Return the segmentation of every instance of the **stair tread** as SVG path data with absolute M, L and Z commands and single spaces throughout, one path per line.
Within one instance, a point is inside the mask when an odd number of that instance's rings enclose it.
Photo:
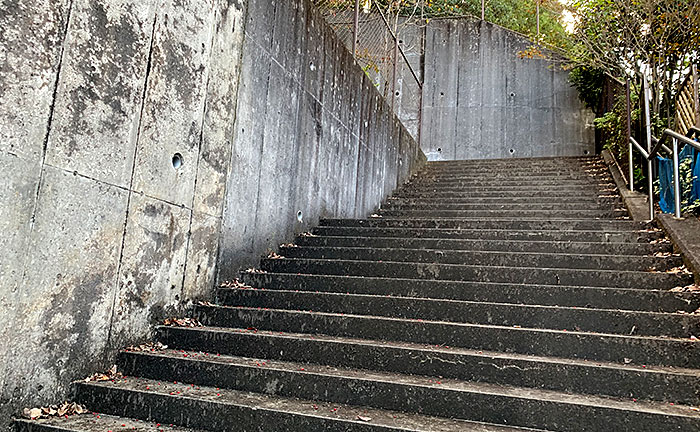
M 224 355 L 206 355 L 200 352 L 167 350 L 151 353 L 141 353 L 141 355 L 169 357 L 188 362 L 217 363 L 257 369 L 276 370 L 308 376 L 312 381 L 314 376 L 324 375 L 362 381 L 374 381 L 416 387 L 423 387 L 467 393 L 479 393 L 518 399 L 527 399 L 560 403 L 604 407 L 667 415 L 676 415 L 700 418 L 700 411 L 689 406 L 648 401 L 635 401 L 618 398 L 573 394 L 550 390 L 509 386 L 439 377 L 412 375 L 370 370 L 334 367 L 324 365 Z
M 217 305 L 201 305 L 197 308 L 239 311 L 281 313 L 302 316 L 320 316 L 347 319 L 374 320 L 378 321 L 429 324 L 446 325 L 465 330 L 483 328 L 544 334 L 575 336 L 597 336 L 611 339 L 622 340 L 647 341 L 658 341 L 688 344 L 695 344 L 700 350 L 700 340 L 692 337 L 684 338 L 677 337 L 659 336 L 630 335 L 561 329 L 535 328 L 512 325 L 507 326 L 501 325 L 455 322 L 435 320 L 390 317 L 384 316 L 315 311 L 252 307 Z
M 386 347 L 394 349 L 420 351 L 430 354 L 439 353 L 477 357 L 485 359 L 497 359 L 509 361 L 537 362 L 553 364 L 564 364 L 592 368 L 610 369 L 632 371 L 645 374 L 662 374 L 693 377 L 700 377 L 700 364 L 697 369 L 658 365 L 643 365 L 632 362 L 628 363 L 620 363 L 582 359 L 557 357 L 473 349 L 460 347 L 414 343 L 405 341 L 391 341 L 330 335 L 239 328 L 214 326 L 201 326 L 197 327 L 174 327 L 179 332 L 226 334 L 236 333 L 261 338 L 295 339 L 319 342 L 327 342 L 341 344 L 361 345 L 373 347 Z M 171 351 L 177 353 L 181 351 L 176 345 Z M 159 329 L 169 329 L 173 327 L 160 326 Z
M 129 431 L 144 432 L 204 432 L 199 430 L 153 422 L 149 422 L 136 419 L 114 416 L 102 413 L 91 413 L 80 415 L 74 415 L 66 417 L 54 417 L 43 419 L 33 420 L 19 419 L 15 421 L 19 423 L 20 431 L 50 430 L 62 432 L 125 432 Z
M 467 432 L 513 432 L 534 430 L 514 427 L 502 426 L 398 412 L 373 408 L 308 400 L 205 386 L 195 386 L 184 383 L 172 383 L 142 378 L 144 379 L 121 379 L 113 381 L 83 383 L 79 385 L 86 387 L 99 387 L 105 389 L 116 389 L 136 394 L 148 394 L 168 398 L 176 398 L 191 401 L 205 401 L 222 406 L 240 406 L 260 412 L 266 411 L 327 419 L 340 424 L 349 424 L 383 426 L 386 430 L 450 432 L 462 431 Z

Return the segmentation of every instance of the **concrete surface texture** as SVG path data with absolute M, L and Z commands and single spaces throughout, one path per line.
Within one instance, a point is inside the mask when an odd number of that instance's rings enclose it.
M 263 252 L 289 240 L 293 234 L 305 231 L 316 224 L 321 216 L 358 217 L 366 216 L 423 161 L 424 156 L 410 134 L 395 116 L 371 81 L 354 62 L 351 54 L 320 15 L 305 2 L 272 2 L 259 0 L 250 2 L 242 60 L 242 69 L 231 171 L 227 191 L 221 240 L 219 271 L 221 280 L 235 278 L 240 267 L 253 265 Z
M 152 323 L 178 312 L 194 300 L 208 296 L 214 283 L 220 242 L 226 274 L 325 214 L 339 216 L 368 212 L 419 163 L 423 154 L 346 52 L 305 1 L 233 0 L 17 0 L 0 3 L 0 52 L 4 63 L 0 70 L 0 342 L 0 429 L 19 407 L 54 402 L 66 396 L 70 381 L 110 366 L 116 349 L 148 338 Z
M 404 54 L 399 53 L 396 74 L 396 84 L 394 88 L 394 38 L 392 32 L 378 13 L 361 13 L 359 20 L 357 55 L 371 81 L 392 107 L 396 114 L 415 140 L 419 140 L 421 102 L 422 94 L 420 84 L 423 79 L 423 69 L 422 64 L 425 32 L 423 27 L 416 25 L 414 20 L 399 19 L 398 28 L 398 42 Z M 331 9 L 332 13 L 326 13 L 325 18 L 337 31 L 336 32 L 347 48 L 352 52 L 353 42 L 353 28 L 347 24 L 354 22 L 354 8 L 347 9 Z
M 594 153 L 593 113 L 582 105 L 575 90 L 568 82 L 568 74 L 555 62 L 542 59 L 523 59 L 517 54 L 533 45 L 525 37 L 490 23 L 461 19 L 457 20 L 434 20 L 426 27 L 423 98 L 420 140 L 422 148 L 430 160 L 488 159 L 493 158 L 588 155 Z

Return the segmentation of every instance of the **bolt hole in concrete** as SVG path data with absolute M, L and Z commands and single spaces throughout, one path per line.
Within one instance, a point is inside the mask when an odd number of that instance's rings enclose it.
M 510 95 L 511 97 L 515 97 L 515 93 L 513 92 L 511 92 Z
M 302 211 L 298 211 L 297 214 L 297 219 L 299 223 L 303 222 L 303 215 Z
M 589 155 L 590 151 L 589 153 L 589 150 L 585 150 L 583 151 L 584 155 Z
M 437 148 L 437 151 L 440 152 L 443 150 L 441 148 Z
M 175 153 L 172 158 L 172 163 L 173 167 L 177 170 L 178 169 L 183 165 L 184 161 L 182 155 L 179 153 Z
M 511 148 L 509 151 L 510 154 L 514 154 L 515 152 L 515 150 Z
M 397 96 L 401 95 L 399 94 L 401 93 L 397 91 L 395 94 Z

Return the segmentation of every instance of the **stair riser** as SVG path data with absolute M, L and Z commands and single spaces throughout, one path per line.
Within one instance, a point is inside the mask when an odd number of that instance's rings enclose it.
M 578 220 L 525 220 L 521 218 L 506 219 L 467 219 L 463 220 L 447 219 L 408 219 L 404 220 L 396 219 L 385 220 L 381 218 L 359 219 L 325 219 L 320 221 L 320 226 L 379 228 L 417 228 L 450 229 L 509 230 L 529 230 L 533 231 L 550 230 L 602 231 L 609 233 L 624 231 L 629 233 L 640 234 L 635 231 L 643 228 L 642 224 L 634 221 Z
M 272 273 L 294 273 L 362 276 L 414 279 L 536 284 L 557 285 L 571 285 L 647 289 L 666 289 L 692 284 L 692 277 L 660 273 L 607 271 L 597 271 L 577 269 L 549 269 L 506 267 L 486 267 L 424 263 L 375 262 L 307 260 L 276 259 L 266 259 L 261 261 L 261 269 Z
M 606 184 L 595 186 L 591 185 L 571 186 L 551 186 L 503 185 L 469 185 L 449 187 L 450 186 L 434 185 L 430 186 L 424 185 L 418 185 L 414 186 L 409 184 L 398 190 L 397 194 L 415 193 L 419 194 L 433 192 L 442 194 L 453 193 L 462 193 L 466 194 L 473 193 L 486 193 L 497 197 L 499 193 L 517 192 L 519 196 L 536 196 L 541 193 L 556 193 L 561 195 L 559 196 L 585 194 L 586 196 L 601 195 L 608 195 L 616 191 L 616 189 L 613 184 Z
M 537 219 L 571 219 L 594 218 L 614 218 L 628 216 L 627 211 L 623 210 L 618 211 L 592 210 L 558 210 L 554 211 L 550 210 L 545 210 L 541 211 L 535 210 L 475 210 L 471 211 L 447 210 L 386 210 L 382 209 L 378 213 L 384 217 L 401 218 L 480 218 L 484 217 L 507 218 L 514 218 L 519 217 Z
M 492 395 L 471 391 L 463 391 L 435 386 L 412 385 L 411 383 L 364 380 L 329 375 L 240 366 L 211 364 L 204 370 L 191 367 L 192 362 L 163 359 L 160 363 L 162 374 L 174 378 L 178 376 L 184 381 L 202 385 L 216 385 L 211 375 L 226 376 L 226 387 L 240 390 L 329 402 L 372 407 L 389 410 L 401 410 L 429 415 L 529 427 L 546 427 L 552 430 L 573 431 L 586 431 L 593 427 L 644 427 L 649 426 L 645 422 L 653 420 L 656 427 L 676 427 L 680 425 L 700 427 L 700 420 L 693 422 L 662 416 L 622 414 L 626 419 L 620 419 L 620 414 L 612 409 L 577 406 L 556 402 L 535 401 L 530 399 L 499 395 Z M 495 407 L 510 407 L 511 412 L 503 412 Z M 598 418 L 592 420 L 586 417 L 596 414 Z M 153 374 L 155 365 L 150 365 Z
M 265 274 L 243 273 L 241 277 L 242 281 L 251 286 L 275 290 L 297 290 L 301 291 L 382 295 L 468 301 L 579 307 L 661 312 L 694 311 L 700 308 L 700 295 L 685 294 L 662 291 L 609 289 L 568 286 L 489 284 L 462 282 L 349 277 L 345 276 L 326 276 L 266 273 Z
M 505 187 L 534 188 L 543 189 L 552 187 L 563 188 L 574 188 L 579 187 L 584 188 L 607 187 L 613 187 L 614 183 L 609 179 L 571 179 L 567 180 L 551 179 L 492 179 L 472 180 L 468 179 L 462 180 L 452 180 L 421 179 L 412 182 L 406 187 L 417 188 L 445 188 L 449 189 L 456 188 L 490 187 L 499 188 Z
M 397 190 L 392 194 L 391 198 L 401 198 L 421 200 L 426 199 L 437 199 L 441 200 L 446 199 L 474 200 L 481 199 L 506 200 L 517 199 L 521 200 L 538 199 L 556 199 L 561 201 L 572 202 L 577 199 L 595 200 L 601 197 L 607 197 L 616 192 L 612 191 L 610 192 L 589 190 L 573 191 L 536 191 L 518 192 L 511 189 L 505 190 L 490 190 L 456 191 L 446 192 L 439 190 L 410 191 L 412 190 Z
M 498 204 L 453 204 L 449 203 L 437 204 L 418 204 L 394 203 L 392 202 L 381 205 L 382 210 L 399 211 L 443 211 L 447 210 L 454 211 L 486 211 L 490 212 L 501 211 L 546 211 L 556 213 L 560 211 L 575 212 L 573 211 L 586 212 L 594 211 L 609 212 L 616 208 L 611 205 L 601 205 L 586 203 L 560 204 L 510 204 L 506 203 Z
M 668 339 L 644 339 L 621 336 L 613 336 L 568 332 L 554 332 L 515 328 L 400 320 L 376 317 L 341 316 L 315 313 L 269 310 L 259 310 L 197 306 L 194 315 L 205 325 L 312 334 L 316 333 L 331 336 L 354 337 L 378 340 L 452 346 L 471 349 L 616 362 L 622 364 L 626 358 L 631 359 L 637 364 L 661 365 L 689 367 L 700 363 L 700 344 L 690 341 L 684 342 Z
M 664 271 L 682 265 L 682 259 L 678 257 L 659 258 L 655 257 L 631 256 L 559 254 L 543 253 L 527 253 L 472 251 L 457 251 L 402 249 L 373 249 L 369 248 L 359 249 L 337 248 L 295 247 L 280 247 L 279 254 L 288 258 L 310 259 L 376 261 L 411 262 L 416 263 L 465 264 L 472 266 L 529 267 L 548 268 L 618 270 L 639 271 L 645 271 L 652 267 L 659 271 Z
M 672 244 L 611 243 L 555 242 L 512 241 L 433 239 L 400 238 L 382 237 L 339 237 L 299 236 L 294 243 L 300 246 L 329 247 L 397 248 L 410 249 L 443 250 L 525 252 L 535 252 L 581 254 L 632 255 L 652 255 L 658 252 L 672 252 Z
M 418 198 L 411 198 L 389 197 L 386 202 L 386 205 L 419 205 L 434 206 L 443 204 L 448 205 L 478 205 L 482 206 L 499 205 L 513 205 L 524 204 L 529 205 L 540 204 L 551 205 L 570 204 L 595 206 L 600 205 L 617 205 L 622 202 L 619 198 L 579 197 L 532 197 L 518 198 L 514 197 L 500 198 L 448 198 L 436 199 L 426 196 Z
M 478 180 L 495 179 L 504 179 L 504 180 L 521 178 L 552 179 L 571 179 L 608 178 L 612 177 L 608 169 L 601 169 L 599 166 L 589 166 L 585 167 L 571 167 L 567 169 L 560 169 L 549 167 L 534 167 L 529 170 L 523 169 L 515 169 L 500 167 L 494 167 L 490 170 L 486 168 L 452 169 L 430 169 L 423 170 L 412 177 L 412 180 L 420 180 L 424 178 L 430 179 L 434 178 L 443 179 L 474 179 Z
M 615 232 L 577 231 L 529 231 L 486 229 L 467 229 L 375 228 L 347 227 L 315 227 L 312 232 L 318 236 L 373 237 L 385 237 L 431 239 L 458 239 L 484 241 L 535 241 L 568 242 L 624 243 L 646 243 L 662 237 L 663 233 L 643 233 L 619 231 Z
M 540 328 L 614 334 L 645 336 L 664 336 L 687 338 L 700 333 L 700 320 L 691 316 L 664 315 L 606 310 L 559 308 L 446 301 L 423 299 L 302 292 L 240 289 L 219 291 L 219 299 L 224 305 L 248 307 L 338 313 L 396 318 L 507 326 L 520 326 L 528 328 Z
M 388 432 L 396 429 L 380 426 L 318 417 L 311 414 L 302 416 L 281 411 L 220 403 L 213 401 L 205 401 L 145 392 L 131 392 L 126 390 L 77 384 L 77 400 L 94 410 L 115 415 L 182 425 L 209 431 L 224 432 L 238 431 L 244 432 L 281 431 L 297 432 L 330 430 L 348 432 Z
M 591 366 L 562 362 L 550 362 L 502 357 L 492 357 L 486 354 L 470 353 L 451 353 L 449 348 L 440 350 L 359 343 L 292 337 L 261 332 L 209 332 L 167 327 L 159 328 L 159 340 L 169 346 L 192 351 L 205 351 L 252 358 L 278 360 L 406 374 L 445 378 L 568 392 L 664 401 L 678 403 L 696 404 L 700 399 L 700 382 L 692 376 L 674 374 L 650 373 L 643 370 Z M 163 368 L 151 368 L 148 363 L 133 355 L 126 354 L 119 360 L 129 375 L 142 374 L 144 370 L 152 370 L 154 379 L 166 379 L 158 374 Z

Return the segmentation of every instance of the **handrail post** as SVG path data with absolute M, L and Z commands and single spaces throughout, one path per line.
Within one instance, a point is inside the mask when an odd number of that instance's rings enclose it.
M 679 166 L 678 141 L 678 139 L 674 137 L 672 140 L 673 164 L 674 169 L 673 173 L 674 177 L 673 179 L 674 183 L 674 192 L 675 214 L 676 219 L 681 217 L 680 204 L 680 189 Z
M 360 4 L 360 0 L 355 0 L 354 20 L 353 27 L 353 39 L 352 48 L 353 58 L 357 58 L 357 49 L 359 33 L 359 26 Z
M 693 64 L 692 68 L 693 82 L 693 94 L 694 98 L 695 118 L 695 126 L 700 127 L 700 94 L 699 83 L 697 65 Z
M 646 74 L 643 74 L 644 98 L 644 104 L 646 125 L 647 147 L 649 153 L 651 153 L 652 141 L 650 106 L 650 91 Z M 649 207 L 650 220 L 654 220 L 654 205 L 653 182 L 653 164 L 650 157 L 647 161 L 648 174 L 647 175 L 648 179 Z
M 629 77 L 626 81 L 626 103 L 627 125 L 628 156 L 629 174 L 629 190 L 634 192 L 634 168 L 633 149 L 633 145 L 631 141 L 631 95 L 630 82 Z

